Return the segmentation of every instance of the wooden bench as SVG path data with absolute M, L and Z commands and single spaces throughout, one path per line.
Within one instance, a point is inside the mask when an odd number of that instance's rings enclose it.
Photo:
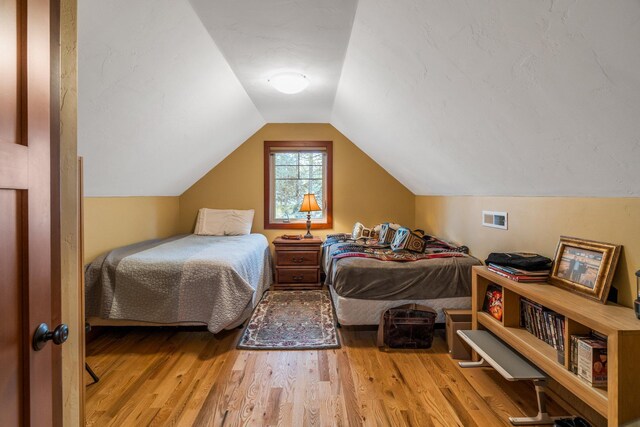
M 546 386 L 547 376 L 489 332 L 484 330 L 458 330 L 457 333 L 482 359 L 476 362 L 458 362 L 462 368 L 479 367 L 491 367 L 497 370 L 507 381 L 530 380 L 534 382 L 538 405 L 538 414 L 534 417 L 509 417 L 511 423 L 515 425 L 528 425 L 553 424 L 555 419 L 566 417 L 550 417 L 546 410 Z

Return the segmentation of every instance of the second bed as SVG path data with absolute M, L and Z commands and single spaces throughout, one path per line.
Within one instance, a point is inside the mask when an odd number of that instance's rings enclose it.
M 323 251 L 323 266 L 326 276 L 325 283 L 329 287 L 339 323 L 345 325 L 375 325 L 379 323 L 381 313 L 390 308 L 409 303 L 426 305 L 436 310 L 438 314 L 436 322 L 444 322 L 443 308 L 458 309 L 471 308 L 471 267 L 482 263 L 474 257 L 464 254 L 457 256 L 428 259 L 406 262 L 384 261 L 369 258 L 353 257 L 334 259 L 331 255 L 347 243 L 335 243 L 325 247 Z

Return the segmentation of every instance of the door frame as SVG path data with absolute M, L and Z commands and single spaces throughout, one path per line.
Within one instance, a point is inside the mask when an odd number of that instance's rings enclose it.
M 51 129 L 50 134 L 50 145 L 51 169 L 50 174 L 51 196 L 51 323 L 52 327 L 63 323 L 62 314 L 62 261 L 61 210 L 61 174 L 60 99 L 61 83 L 60 4 L 60 0 L 49 0 L 50 18 L 50 67 L 51 71 L 50 112 Z M 58 345 L 52 345 L 52 377 L 53 389 L 52 404 L 53 426 L 58 427 L 63 425 L 62 358 L 62 348 Z M 70 325 L 73 330 L 75 325 Z

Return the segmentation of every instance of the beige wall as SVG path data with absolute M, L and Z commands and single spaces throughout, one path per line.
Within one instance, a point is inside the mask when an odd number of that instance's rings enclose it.
M 484 260 L 491 251 L 533 251 L 552 257 L 560 234 L 620 244 L 624 246 L 614 281 L 621 304 L 630 305 L 635 297 L 635 271 L 640 268 L 640 198 L 488 197 L 415 196 L 329 124 L 267 124 L 179 197 L 85 198 L 85 260 L 90 260 L 109 249 L 147 239 L 192 232 L 198 209 L 202 207 L 217 208 L 257 209 L 252 231 L 265 234 L 270 240 L 287 230 L 263 230 L 263 140 L 334 140 L 334 230 L 317 230 L 313 233 L 323 236 L 332 231 L 349 231 L 356 220 L 370 225 L 389 220 L 394 220 L 411 227 L 422 228 L 433 234 L 468 245 L 476 256 Z M 480 226 L 482 209 L 509 212 L 509 230 L 499 230 Z
M 299 233 L 303 230 L 264 230 L 263 169 L 263 140 L 333 140 L 333 207 L 334 231 L 350 231 L 357 220 L 368 226 L 385 221 L 393 220 L 412 228 L 414 221 L 414 195 L 332 126 L 328 124 L 267 124 L 197 182 L 180 197 L 180 232 L 192 232 L 198 209 L 203 207 L 219 208 L 256 209 L 252 231 L 265 234 L 270 240 L 283 233 Z M 314 230 L 314 234 L 323 236 L 333 230 Z
M 84 206 L 85 262 L 111 249 L 143 240 L 169 236 L 175 234 L 192 232 L 198 209 L 202 207 L 221 208 L 256 209 L 253 232 L 264 233 L 270 240 L 287 230 L 263 230 L 263 140 L 334 140 L 334 230 L 349 231 L 356 220 L 369 225 L 392 219 L 413 227 L 414 207 L 414 195 L 329 124 L 270 124 L 261 129 L 189 189 L 181 197 L 86 197 Z M 325 235 L 331 230 L 318 230 L 315 234 Z M 301 230 L 291 230 L 297 234 Z
M 177 234 L 179 204 L 178 197 L 86 197 L 84 201 L 84 208 L 85 262 L 89 262 L 99 255 L 113 248 L 149 239 L 165 237 Z
M 636 288 L 635 273 L 640 267 L 640 198 L 571 198 L 549 197 L 463 197 L 419 196 L 416 200 L 416 226 L 425 228 L 429 232 L 469 246 L 473 254 L 484 261 L 489 252 L 523 251 L 536 252 L 552 258 L 560 235 L 564 235 L 624 245 L 613 284 L 619 291 L 619 302 L 631 307 Z M 508 230 L 493 229 L 481 225 L 481 210 L 508 211 Z

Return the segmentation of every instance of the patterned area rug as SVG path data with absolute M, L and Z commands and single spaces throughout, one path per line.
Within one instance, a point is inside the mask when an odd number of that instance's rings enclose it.
M 254 311 L 238 345 L 239 349 L 268 349 L 287 350 L 339 348 L 340 344 L 335 325 L 333 307 L 327 291 L 312 290 L 314 291 L 270 291 L 266 293 Z

